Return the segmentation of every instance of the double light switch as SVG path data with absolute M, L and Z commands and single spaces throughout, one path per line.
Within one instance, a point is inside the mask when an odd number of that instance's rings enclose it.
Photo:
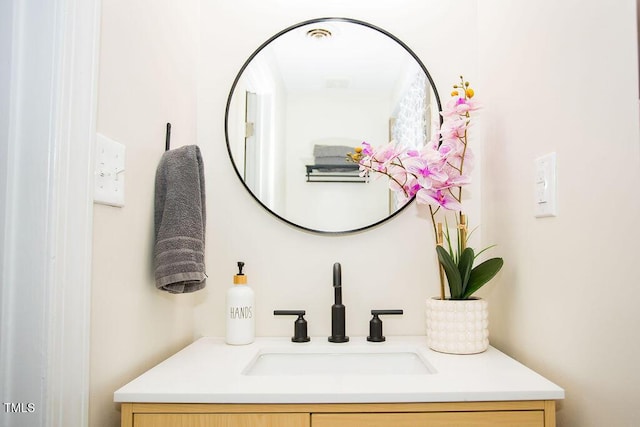
M 96 134 L 96 154 L 94 188 L 94 202 L 97 203 L 120 207 L 124 207 L 124 189 L 125 181 L 124 177 L 125 165 L 125 145 L 112 140 L 100 134 Z

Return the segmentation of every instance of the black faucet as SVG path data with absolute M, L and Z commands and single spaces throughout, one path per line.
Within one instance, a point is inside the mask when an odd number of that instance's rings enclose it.
M 349 342 L 349 337 L 345 335 L 345 307 L 342 303 L 341 272 L 341 267 L 340 263 L 335 263 L 333 266 L 333 284 L 335 301 L 331 308 L 332 316 L 332 334 L 328 338 L 328 342 L 339 343 Z

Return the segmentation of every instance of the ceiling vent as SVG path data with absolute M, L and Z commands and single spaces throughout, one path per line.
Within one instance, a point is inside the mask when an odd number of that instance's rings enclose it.
M 332 35 L 331 31 L 321 28 L 314 28 L 307 31 L 306 35 L 310 38 L 315 40 L 319 40 L 326 39 L 330 38 Z

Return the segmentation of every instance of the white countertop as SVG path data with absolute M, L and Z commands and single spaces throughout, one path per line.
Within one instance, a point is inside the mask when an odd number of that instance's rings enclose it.
M 364 337 L 351 337 L 350 342 L 339 344 L 328 343 L 326 337 L 313 337 L 310 343 L 292 343 L 289 338 L 257 338 L 254 343 L 243 346 L 226 345 L 223 338 L 203 337 L 113 393 L 115 402 L 196 403 L 342 403 L 495 401 L 514 400 L 555 400 L 564 398 L 564 390 L 491 346 L 485 353 L 474 355 L 450 355 L 431 351 L 426 345 L 425 337 L 400 337 L 388 336 L 385 343 L 368 343 Z M 344 348 L 377 349 L 411 348 L 427 361 L 434 373 L 423 375 L 286 375 L 279 376 L 245 375 L 243 371 L 261 350 L 272 348 L 296 351 L 339 349 Z

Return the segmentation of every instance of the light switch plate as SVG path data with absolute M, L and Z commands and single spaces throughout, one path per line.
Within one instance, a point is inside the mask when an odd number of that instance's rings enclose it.
M 550 217 L 557 216 L 557 174 L 556 153 L 553 152 L 536 159 L 534 165 L 534 211 L 535 217 Z
M 94 190 L 94 202 L 119 207 L 124 207 L 125 172 L 125 145 L 112 140 L 100 134 L 96 134 L 96 152 Z

